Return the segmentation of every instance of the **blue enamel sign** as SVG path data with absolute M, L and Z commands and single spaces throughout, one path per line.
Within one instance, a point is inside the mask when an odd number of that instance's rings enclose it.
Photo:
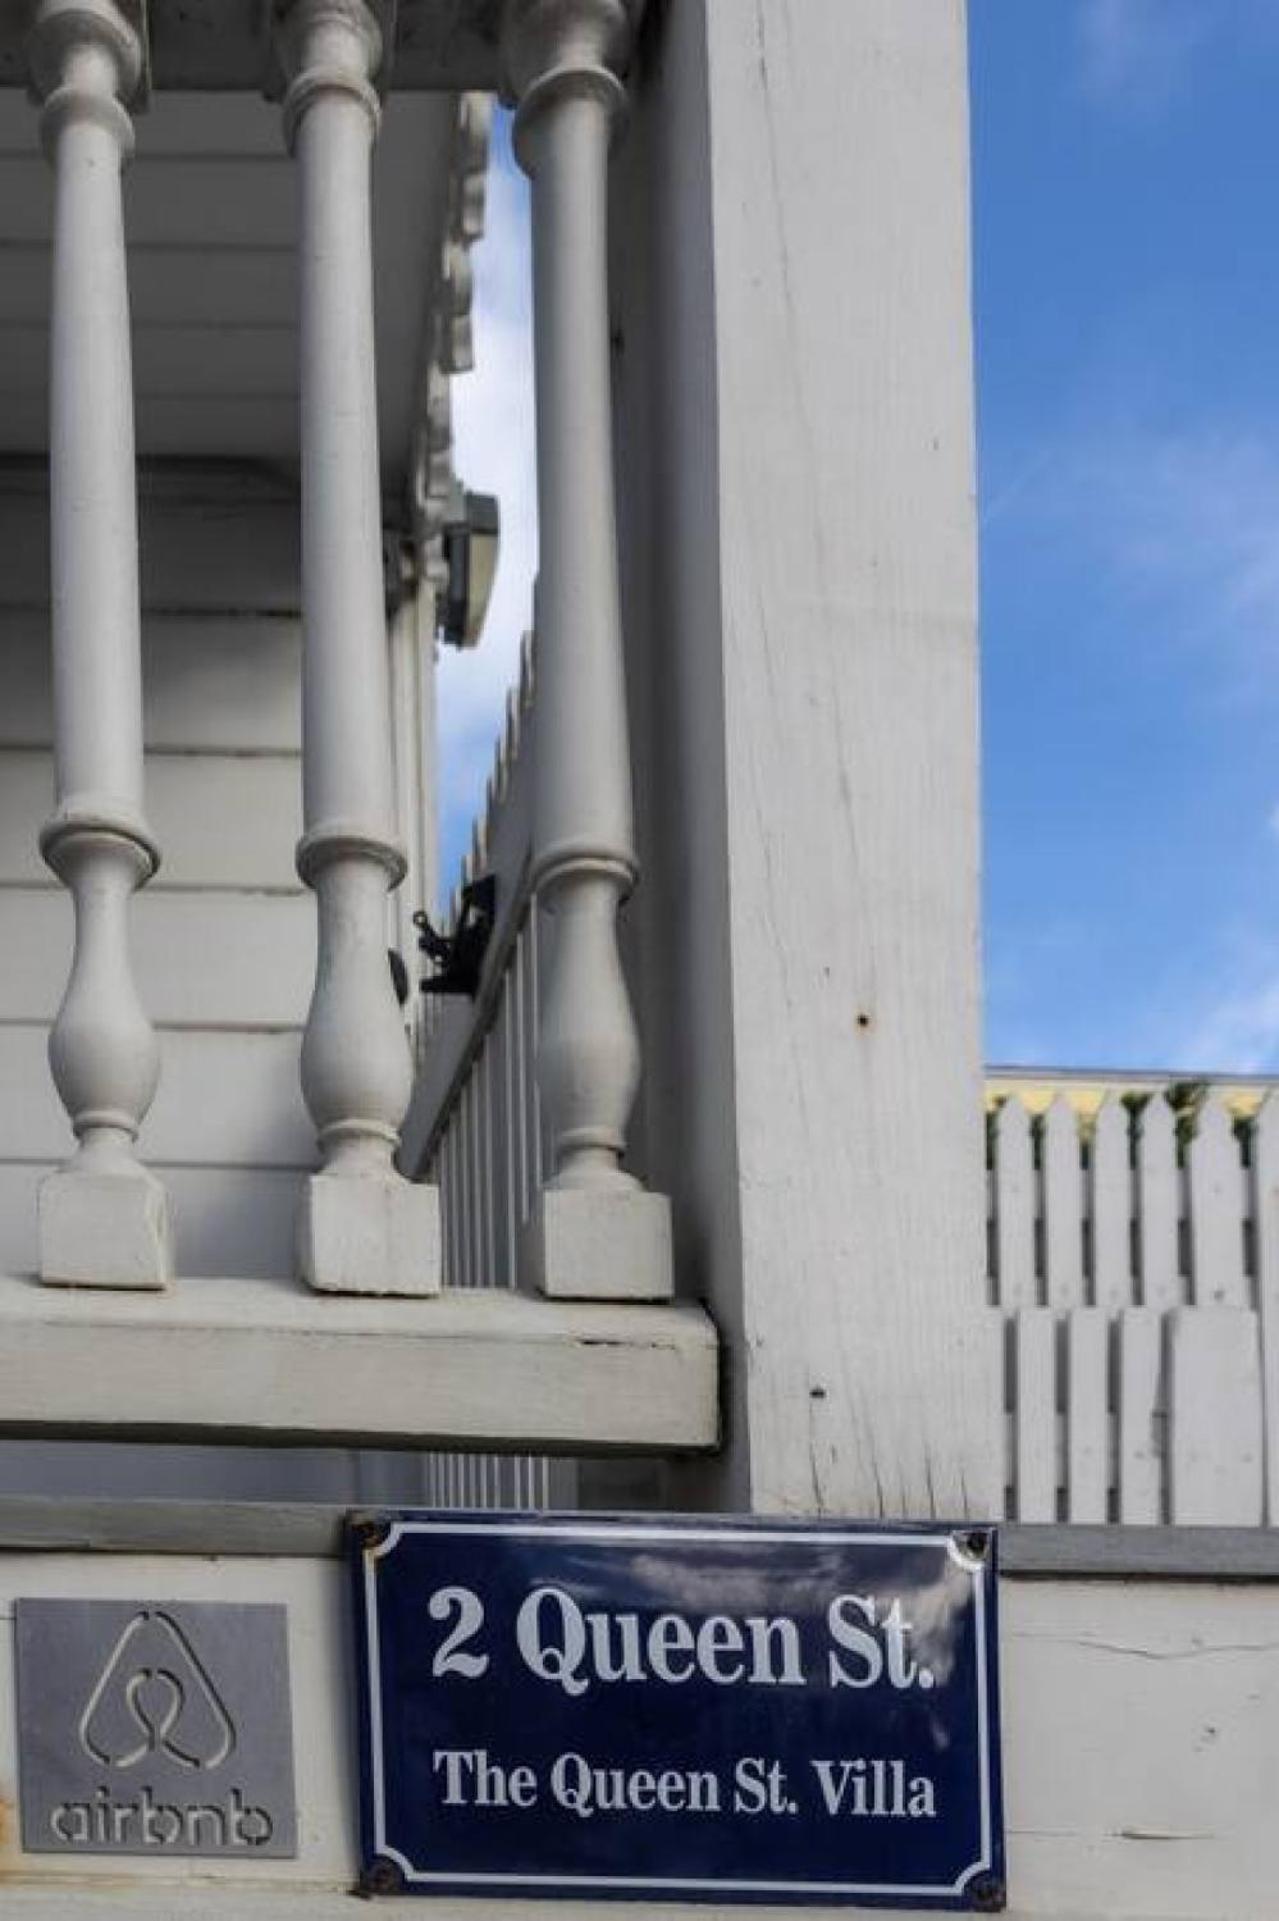
M 483 1894 L 996 1909 L 1004 1903 L 996 1667 L 995 1537 L 989 1529 L 403 1513 L 353 1522 L 361 1694 L 363 1891 L 393 1894 Z

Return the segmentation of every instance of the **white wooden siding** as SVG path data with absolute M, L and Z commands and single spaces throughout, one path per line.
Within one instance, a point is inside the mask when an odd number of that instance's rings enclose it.
M 301 797 L 297 502 L 291 484 L 278 477 L 197 469 L 147 477 L 142 512 L 147 806 L 164 854 L 160 874 L 136 901 L 132 940 L 138 981 L 162 1045 L 162 1081 L 143 1132 L 143 1153 L 167 1180 L 174 1199 L 180 1273 L 193 1276 L 285 1277 L 293 1271 L 292 1226 L 298 1178 L 314 1161 L 314 1139 L 298 1083 L 299 1035 L 311 992 L 315 952 L 315 905 L 293 870 Z M 44 1058 L 48 1027 L 65 985 L 70 955 L 71 905 L 38 854 L 37 837 L 52 800 L 46 505 L 39 476 L 11 468 L 0 483 L 0 673 L 0 1068 L 0 1268 L 21 1273 L 33 1268 L 37 1181 L 72 1145 Z M 421 809 L 421 753 L 398 782 L 403 807 Z
M 1126 1104 L 1116 1088 L 1094 1109 L 1081 1111 L 1060 1092 L 1034 1118 L 1016 1092 L 998 1100 L 989 1125 L 990 1288 L 1006 1348 L 1008 1445 L 1007 1512 L 1020 1521 L 1254 1524 L 1279 1521 L 1275 1437 L 1279 1422 L 1279 1330 L 1273 1297 L 1279 1262 L 1279 1210 L 1275 1209 L 1275 1095 L 1243 1119 L 1215 1090 L 1180 1104 L 1180 1122 L 1164 1086 L 1145 1085 Z

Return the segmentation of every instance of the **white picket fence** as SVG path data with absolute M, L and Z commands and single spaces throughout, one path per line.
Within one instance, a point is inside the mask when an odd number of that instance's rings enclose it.
M 1008 1515 L 1023 1522 L 1279 1524 L 1279 1091 L 1268 1093 L 1253 1115 L 1241 1118 L 1211 1089 L 1177 1115 L 1168 1098 L 1171 1084 L 1126 1096 L 1112 1086 L 1093 1114 L 1081 1115 L 1062 1091 L 1034 1118 L 1017 1093 L 999 1100 L 990 1119 L 989 1189 L 990 1289 L 1005 1353 Z

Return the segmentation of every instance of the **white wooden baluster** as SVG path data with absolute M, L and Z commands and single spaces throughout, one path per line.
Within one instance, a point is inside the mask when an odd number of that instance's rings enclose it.
M 41 835 L 41 853 L 75 899 L 75 948 L 70 980 L 48 1043 L 53 1076 L 80 1145 L 72 1161 L 42 1184 L 39 1203 L 39 1269 L 45 1282 L 133 1288 L 163 1287 L 172 1277 L 172 1235 L 166 1190 L 135 1158 L 134 1142 L 157 1086 L 160 1050 L 135 988 L 128 948 L 129 901 L 159 865 L 159 851 L 144 818 L 139 586 L 132 384 L 121 170 L 134 145 L 129 106 L 143 71 L 142 44 L 131 22 L 108 0 L 40 0 L 30 45 L 33 84 L 44 101 L 41 136 L 55 172 L 50 357 L 51 595 L 57 806 Z
M 636 878 L 616 547 L 607 296 L 607 165 L 612 126 L 626 99 L 618 74 L 628 52 L 635 8 L 621 0 L 508 0 L 502 33 L 506 70 L 517 101 L 516 152 L 532 181 L 539 548 L 535 882 L 556 926 L 543 1006 L 538 1075 L 554 1145 L 555 1177 L 541 1193 L 523 1243 L 527 1272 L 550 1295 L 660 1297 L 672 1290 L 669 1204 L 646 1191 L 620 1166 L 639 1075 L 638 1036 L 617 948 L 617 910 Z
M 299 1218 L 298 1253 L 303 1276 L 315 1287 L 331 1291 L 421 1295 L 439 1290 L 440 1234 L 437 1193 L 399 1177 L 392 1162 L 411 1085 L 411 1058 L 387 964 L 384 896 L 406 871 L 394 829 L 374 361 L 370 184 L 379 102 L 372 83 L 383 57 L 378 25 L 363 0 L 295 0 L 280 23 L 281 51 L 290 82 L 284 103 L 284 131 L 298 168 L 302 436 L 304 662 L 303 667 L 304 831 L 297 867 L 319 902 L 317 977 L 302 1049 L 302 1089 L 318 1132 L 323 1166 L 306 1183 Z

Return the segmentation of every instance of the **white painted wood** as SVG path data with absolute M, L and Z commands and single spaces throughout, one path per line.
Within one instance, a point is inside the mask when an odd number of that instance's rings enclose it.
M 129 956 L 128 911 L 131 894 L 157 871 L 160 851 L 144 818 L 139 584 L 128 299 L 120 174 L 134 142 L 128 108 L 142 75 L 142 45 L 127 17 L 108 0 L 41 0 L 30 45 L 33 85 L 44 102 L 40 133 L 55 174 L 50 332 L 50 533 L 56 807 L 40 832 L 40 852 L 75 900 L 75 942 L 67 990 L 49 1038 L 49 1066 L 78 1143 L 72 1160 L 42 1184 L 39 1204 L 40 1272 L 49 1283 L 150 1288 L 166 1286 L 172 1274 L 172 1229 L 164 1187 L 138 1161 L 133 1145 L 154 1096 L 160 1065 L 155 1035 L 137 993 Z
M 1253 1310 L 1224 1307 L 1183 1308 L 1171 1317 L 1169 1375 L 1171 1429 L 1169 1449 L 1170 1520 L 1175 1524 L 1256 1525 L 1263 1519 L 1262 1412 L 1258 1320 Z
M 169 611 L 297 614 L 300 607 L 298 514 L 295 485 L 250 472 L 201 467 L 145 476 L 139 503 L 141 535 L 141 591 L 144 614 Z M 0 526 L 5 542 L 6 564 L 0 583 L 0 606 L 38 610 L 47 606 L 49 590 L 49 520 L 47 503 L 34 479 L 16 472 L 4 474 L 0 495 Z
M 1036 1184 L 1029 1116 L 1022 1102 L 1014 1096 L 1001 1102 L 993 1122 L 996 1277 L 999 1304 L 1009 1312 L 1036 1305 L 1039 1295 L 1036 1268 Z
M 1116 1321 L 1118 1409 L 1118 1519 L 1122 1524 L 1151 1526 L 1164 1519 L 1165 1471 L 1163 1369 L 1163 1316 L 1155 1309 L 1134 1307 L 1121 1310 Z
M 1130 1125 L 1128 1111 L 1114 1092 L 1105 1095 L 1093 1123 L 1088 1189 L 1091 1227 L 1091 1299 L 1096 1306 L 1118 1311 L 1135 1302 L 1132 1254 L 1132 1174 L 1130 1162 Z
M 372 287 L 371 153 L 380 113 L 372 83 L 383 54 L 375 14 L 359 0 L 296 0 L 280 26 L 280 50 L 290 81 L 283 108 L 286 139 L 296 159 L 298 185 L 303 512 L 303 718 L 305 831 L 297 852 L 299 874 L 317 893 L 319 937 L 316 982 L 302 1050 L 302 1086 L 319 1138 L 322 1166 L 306 1186 L 299 1221 L 299 1262 L 305 1280 L 322 1291 L 427 1294 L 440 1288 L 439 1201 L 434 1189 L 405 1182 L 392 1163 L 412 1083 L 411 1057 L 386 962 L 385 893 L 405 876 L 406 857 L 396 838 L 382 552 Z
M 1013 1321 L 1014 1439 L 1014 1513 L 1019 1521 L 1052 1522 L 1058 1518 L 1059 1464 L 1057 1362 L 1058 1319 L 1050 1309 L 1023 1309 Z
M 187 890 L 200 887 L 299 891 L 292 855 L 294 835 L 300 819 L 298 768 L 293 756 L 263 755 L 255 757 L 155 754 L 149 760 L 147 775 L 149 801 L 166 857 L 153 886 Z M 53 773 L 48 756 L 35 750 L 0 751 L 0 884 L 31 885 L 44 877 L 35 849 L 34 829 L 48 806 Z
M 493 1289 L 450 1289 L 429 1304 L 333 1295 L 319 1318 L 313 1297 L 284 1283 L 210 1279 L 179 1288 L 160 1303 L 144 1295 L 104 1292 L 86 1300 L 13 1278 L 0 1279 L 0 1425 L 11 1434 L 109 1430 L 115 1438 L 242 1439 L 408 1446 L 460 1446 L 589 1452 L 594 1448 L 706 1449 L 717 1441 L 717 1344 L 712 1326 L 700 1307 L 681 1305 L 558 1303 Z
M 223 1028 L 301 1027 L 307 1007 L 314 962 L 314 907 L 306 895 L 148 892 L 138 899 L 134 916 L 136 971 L 140 993 L 157 1024 Z M 57 889 L 0 887 L 0 952 L 5 958 L 0 984 L 0 1023 L 51 1021 L 71 944 L 71 909 Z
M 1266 1097 L 1252 1129 L 1251 1141 L 1255 1234 L 1255 1275 L 1260 1338 L 1265 1449 L 1266 1518 L 1271 1526 L 1279 1526 L 1279 1102 L 1273 1092 Z
M 172 1200 L 175 1242 L 175 1267 L 186 1283 L 227 1274 L 252 1279 L 286 1279 L 294 1273 L 293 1244 L 300 1175 L 297 1169 L 262 1167 L 197 1166 L 165 1163 L 164 1179 Z M 39 1181 L 52 1170 L 52 1162 L 0 1163 L 0 1271 L 24 1275 L 36 1271 L 36 1198 Z
M 635 113 L 616 155 L 613 268 L 625 618 L 636 748 L 638 849 L 645 880 L 626 912 L 646 1060 L 643 1123 L 631 1151 L 655 1189 L 672 1194 L 688 1285 L 710 1299 L 731 1349 L 729 1449 L 714 1474 L 681 1479 L 673 1497 L 724 1507 L 916 1515 L 993 1512 L 1000 1500 L 998 1414 L 986 1391 L 978 951 L 975 609 L 964 9 L 952 0 L 863 0 L 850 4 L 683 0 L 665 9 L 632 83 Z
M 297 1087 L 299 1037 L 296 1031 L 250 1031 L 168 1030 L 160 1036 L 165 1070 L 146 1132 L 150 1156 L 158 1166 L 168 1163 L 308 1169 L 314 1164 L 314 1139 Z M 0 1085 L 23 1090 L 21 1101 L 0 1101 L 0 1161 L 60 1161 L 69 1146 L 67 1125 L 44 1070 L 45 1032 L 43 1026 L 0 1025 Z
M 1050 1105 L 1042 1121 L 1041 1152 L 1045 1303 L 1059 1310 L 1081 1307 L 1084 1302 L 1083 1233 L 1083 1169 L 1078 1123 L 1073 1107 L 1060 1093 Z
M 1010 1865 L 1009 1921 L 1273 1921 L 1273 1783 L 1279 1767 L 1279 1658 L 1274 1645 L 1275 1583 L 1008 1578 L 1001 1591 L 1004 1767 Z M 259 1529 L 245 1552 L 224 1555 L 190 1542 L 179 1552 L 6 1552 L 0 1559 L 0 1611 L 6 1627 L 12 1597 L 80 1594 L 92 1598 L 275 1602 L 288 1608 L 302 1847 L 293 1863 L 202 1862 L 198 1880 L 169 1863 L 125 1859 L 96 1869 L 83 1862 L 73 1880 L 57 1856 L 23 1857 L 5 1840 L 5 1914 L 26 1921 L 221 1921 L 230 1907 L 239 1921 L 342 1921 L 350 1914 L 357 1810 L 346 1764 L 354 1729 L 345 1570 L 336 1559 L 273 1552 Z M 0 1636 L 0 1794 L 9 1802 L 15 1782 L 11 1633 Z M 540 1921 L 544 1902 L 467 1900 L 464 1912 L 476 1921 Z M 647 1901 L 634 1909 L 646 1921 L 687 1921 L 688 1907 Z M 596 1921 L 598 1902 L 556 1903 L 566 1921 Z M 432 1921 L 452 1921 L 459 1903 L 427 1900 L 414 1904 Z M 763 1906 L 749 1910 L 760 1921 L 786 1921 L 796 1910 Z M 737 1910 L 714 1902 L 703 1910 L 709 1921 L 726 1921 Z M 849 1911 L 817 1907 L 814 1921 L 837 1921 Z
M 550 1296 L 664 1298 L 673 1292 L 670 1209 L 664 1198 L 647 1194 L 622 1163 L 640 1074 L 639 1040 L 618 946 L 616 915 L 637 880 L 615 521 L 608 292 L 607 177 L 613 126 L 627 100 L 618 75 L 629 57 L 633 12 L 620 0 L 578 0 L 551 10 L 532 0 L 516 0 L 503 15 L 503 54 L 516 100 L 515 153 L 532 180 L 534 353 L 538 450 L 540 750 L 537 757 L 533 883 L 554 924 L 554 943 L 544 976 L 537 1074 L 553 1142 L 552 1177 L 525 1231 L 523 1261 L 531 1280 Z
M 1179 1257 L 1179 1186 L 1172 1112 L 1160 1089 L 1143 1106 L 1136 1122 L 1141 1304 L 1162 1309 L 1177 1306 L 1185 1297 Z
M 142 636 L 144 737 L 148 750 L 233 750 L 239 753 L 297 753 L 300 749 L 300 631 L 290 615 L 156 614 L 144 620 Z M 3 618 L 6 699 L 0 705 L 0 747 L 47 747 L 53 744 L 47 614 L 18 610 Z M 0 539 L 5 523 L 0 511 Z
M 1066 1519 L 1075 1523 L 1105 1523 L 1109 1518 L 1112 1440 L 1109 1387 L 1111 1317 L 1105 1309 L 1076 1308 L 1066 1316 L 1066 1384 L 1067 1490 Z
M 1246 1191 L 1239 1144 L 1234 1135 L 1232 1118 L 1218 1095 L 1210 1094 L 1201 1106 L 1187 1154 L 1187 1172 L 1192 1299 L 1198 1305 L 1248 1306 L 1249 1291 L 1244 1269 L 1243 1213 Z

